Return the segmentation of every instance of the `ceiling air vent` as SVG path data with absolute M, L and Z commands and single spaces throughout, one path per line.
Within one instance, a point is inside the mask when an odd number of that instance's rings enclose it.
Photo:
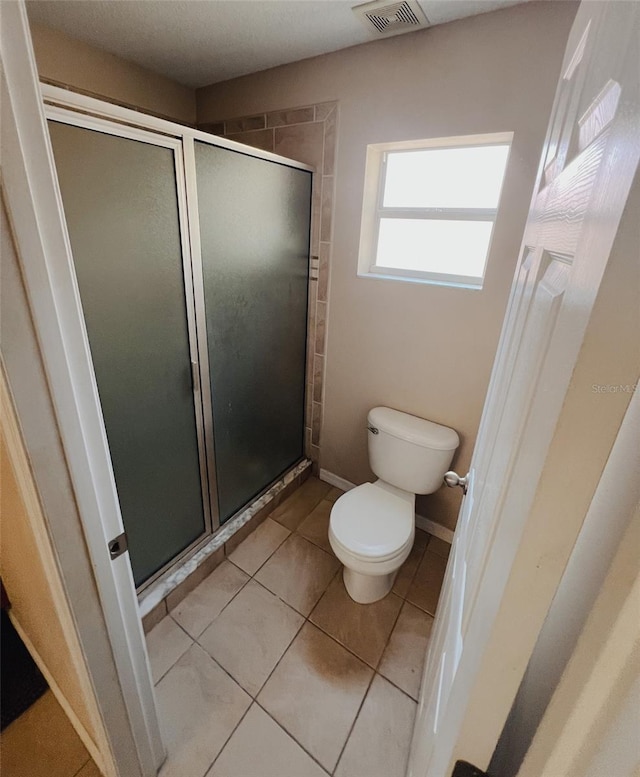
M 429 23 L 417 0 L 404 0 L 400 2 L 390 3 L 385 0 L 376 0 L 376 1 L 353 7 L 354 12 L 369 31 L 377 36 L 384 36 L 412 31 L 428 26 Z

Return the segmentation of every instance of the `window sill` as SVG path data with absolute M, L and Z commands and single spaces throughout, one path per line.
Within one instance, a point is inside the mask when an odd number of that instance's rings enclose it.
M 358 272 L 356 277 L 375 280 L 396 281 L 418 284 L 481 291 L 483 287 L 483 283 L 482 279 L 474 280 L 459 280 L 442 277 L 424 275 L 416 276 L 405 275 L 400 272 L 397 274 L 370 271 L 368 272 Z

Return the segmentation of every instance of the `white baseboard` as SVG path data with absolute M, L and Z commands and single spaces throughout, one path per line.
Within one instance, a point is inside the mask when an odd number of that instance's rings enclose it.
M 422 515 L 416 514 L 416 526 L 433 536 L 438 538 L 451 545 L 453 541 L 454 532 L 448 528 Z
M 320 469 L 319 478 L 323 481 L 344 491 L 350 490 L 356 487 L 353 483 L 342 478 L 324 469 Z
M 416 526 L 433 536 L 438 538 L 450 544 L 452 543 L 454 534 L 452 530 L 422 515 L 416 514 Z M 350 490 L 356 487 L 353 483 L 330 472 L 321 468 L 319 475 L 321 480 L 344 491 Z

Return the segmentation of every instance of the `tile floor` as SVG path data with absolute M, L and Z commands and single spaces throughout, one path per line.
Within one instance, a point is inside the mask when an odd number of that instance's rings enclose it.
M 445 567 L 448 545 L 418 530 L 414 547 L 399 574 L 391 594 L 373 605 L 358 605 L 349 598 L 342 583 L 341 566 L 332 553 L 327 538 L 330 509 L 341 492 L 311 477 L 160 623 L 147 635 L 149 652 L 168 757 L 159 777 L 404 777 L 423 663 Z

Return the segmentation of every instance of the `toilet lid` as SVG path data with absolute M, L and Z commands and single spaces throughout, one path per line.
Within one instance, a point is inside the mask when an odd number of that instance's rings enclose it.
M 415 522 L 413 506 L 411 502 L 371 483 L 367 483 L 347 492 L 337 500 L 331 512 L 330 521 L 331 530 L 339 543 L 352 553 L 365 557 L 374 557 L 379 560 L 383 557 L 395 554 L 409 541 Z

